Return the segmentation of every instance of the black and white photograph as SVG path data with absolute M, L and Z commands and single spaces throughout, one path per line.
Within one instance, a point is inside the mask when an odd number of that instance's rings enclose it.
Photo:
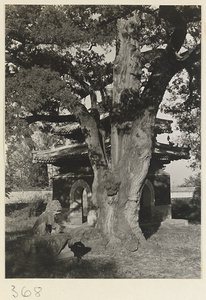
M 5 94 L 4 98 L 5 206 L 5 279 L 201 279 L 203 266 L 201 256 L 201 60 L 202 5 L 180 2 L 176 5 L 140 3 L 134 1 L 130 4 L 90 4 L 48 3 L 38 4 L 5 4 Z M 29 290 L 17 289 L 13 282 L 9 299 L 21 297 L 41 297 L 42 289 L 40 283 Z

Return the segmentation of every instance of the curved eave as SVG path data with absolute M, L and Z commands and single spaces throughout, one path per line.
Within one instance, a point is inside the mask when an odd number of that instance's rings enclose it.
M 155 146 L 153 153 L 153 157 L 157 158 L 158 160 L 168 164 L 169 163 L 172 161 L 183 159 L 189 159 L 190 157 L 190 153 L 189 155 L 190 150 L 189 148 L 181 147 L 176 147 L 166 144 L 156 143 Z
M 39 151 L 33 152 L 33 163 L 41 163 L 54 164 L 60 161 L 69 160 L 83 159 L 88 156 L 88 149 L 86 144 L 74 145 L 59 147 L 49 150 Z M 181 147 L 175 147 L 168 144 L 157 143 L 156 141 L 152 156 L 165 163 L 170 163 L 170 161 L 178 160 L 183 159 L 189 159 L 190 157 L 189 153 L 190 149 Z M 108 149 L 108 144 L 107 147 Z
M 80 145 L 76 145 L 59 147 L 49 150 L 39 151 L 33 152 L 33 163 L 49 163 L 51 164 L 56 162 L 61 159 L 61 160 L 64 159 L 68 158 L 75 159 L 78 157 L 87 156 L 88 154 L 88 152 L 86 144 L 82 144 Z

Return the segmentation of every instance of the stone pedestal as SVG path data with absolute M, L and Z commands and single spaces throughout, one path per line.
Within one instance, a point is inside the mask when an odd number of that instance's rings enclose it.
M 60 251 L 66 242 L 72 238 L 67 234 L 59 234 L 57 235 L 34 236 L 32 237 L 22 237 L 18 238 L 17 263 L 17 267 L 20 267 L 25 270 L 32 270 L 34 271 L 41 268 L 43 269 L 52 265 L 56 259 Z

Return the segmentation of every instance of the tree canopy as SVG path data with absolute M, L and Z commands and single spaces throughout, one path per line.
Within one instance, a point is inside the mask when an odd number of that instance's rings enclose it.
M 37 121 L 57 123 L 79 121 L 88 149 L 89 158 L 94 174 L 92 193 L 92 200 L 98 211 L 98 228 L 100 228 L 106 244 L 122 241 L 129 250 L 136 251 L 141 236 L 138 224 L 138 215 L 141 193 L 150 165 L 154 143 L 154 131 L 156 115 L 166 92 L 171 94 L 171 100 L 181 98 L 180 104 L 164 108 L 179 116 L 179 124 L 186 131 L 195 132 L 197 118 L 195 113 L 200 114 L 200 79 L 201 39 L 200 35 L 201 13 L 201 6 L 160 6 L 156 7 L 147 5 L 134 6 L 130 5 L 117 5 L 113 6 L 99 5 L 6 5 L 6 136 L 9 141 L 19 130 L 22 121 L 21 130 L 23 138 L 28 132 L 28 125 Z M 111 125 L 110 139 L 111 145 L 111 159 L 107 159 L 104 146 L 105 138 L 105 130 L 100 123 L 100 116 L 107 112 Z M 115 60 L 108 60 L 109 51 L 115 51 Z M 84 99 L 89 99 L 90 105 L 85 104 Z M 109 84 L 114 94 L 108 92 Z M 187 74 L 185 80 L 181 73 Z
M 142 70 L 141 75 L 142 92 L 149 76 L 154 68 L 154 63 L 169 43 L 173 43 L 172 47 L 178 52 L 182 46 L 186 53 L 193 52 L 194 60 L 200 49 L 200 8 L 196 6 L 161 7 L 156 9 L 149 6 L 69 6 L 7 5 L 6 10 L 6 67 L 7 72 L 6 89 L 6 105 L 9 112 L 8 117 L 13 115 L 11 110 L 15 108 L 18 116 L 31 117 L 35 120 L 41 119 L 40 115 L 55 115 L 59 115 L 59 109 L 68 108 L 68 102 L 76 101 L 92 94 L 92 105 L 95 106 L 96 99 L 95 94 L 98 90 L 104 95 L 106 85 L 113 83 L 113 63 L 106 61 L 105 54 L 99 54 L 96 46 L 100 46 L 109 51 L 115 46 L 118 53 L 118 44 L 117 23 L 119 18 L 127 18 L 137 10 L 139 19 L 138 40 L 141 48 L 147 50 L 142 53 Z M 200 59 L 191 65 L 188 61 L 184 63 L 184 53 L 180 53 L 179 61 L 184 64 L 190 78 L 184 91 L 179 91 L 179 94 L 185 93 L 190 94 L 188 101 L 184 101 L 184 108 L 198 107 L 200 96 Z M 108 110 L 108 97 L 101 97 L 102 105 Z M 175 22 L 177 16 L 181 16 L 177 29 Z M 180 107 L 176 107 L 178 112 Z M 11 125 L 6 127 L 11 129 Z M 190 38 L 185 39 L 186 35 Z

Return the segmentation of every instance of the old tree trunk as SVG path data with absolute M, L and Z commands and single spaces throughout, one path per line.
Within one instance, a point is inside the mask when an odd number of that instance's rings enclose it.
M 131 251 L 136 251 L 139 245 L 144 239 L 139 224 L 139 215 L 141 194 L 148 171 L 152 154 L 155 119 L 158 109 L 168 84 L 174 75 L 183 69 L 188 67 L 191 62 L 200 58 L 200 47 L 196 47 L 189 57 L 181 59 L 177 55 L 185 38 L 186 33 L 184 20 L 180 18 L 182 26 L 175 27 L 170 42 L 165 50 L 153 57 L 151 65 L 152 71 L 144 91 L 140 94 L 141 59 L 141 55 L 138 43 L 138 32 L 142 28 L 137 14 L 126 20 L 120 19 L 118 25 L 120 48 L 114 63 L 113 90 L 113 100 L 112 109 L 110 113 L 111 129 L 111 159 L 106 158 L 105 148 L 101 146 L 104 144 L 104 134 L 98 121 L 98 117 L 91 114 L 80 103 L 73 110 L 80 122 L 81 128 L 85 135 L 85 140 L 88 146 L 90 160 L 94 173 L 94 180 L 92 189 L 93 195 L 93 203 L 97 208 L 98 215 L 96 227 L 101 233 L 102 241 L 105 246 L 115 248 L 117 245 Z M 170 10 L 163 14 L 165 19 L 170 18 Z M 174 43 L 176 35 L 181 38 L 181 43 Z
M 141 105 L 139 97 L 139 91 L 140 85 L 139 80 L 141 72 L 140 51 L 137 39 L 139 27 L 139 21 L 137 15 L 127 20 L 119 20 L 119 31 L 120 47 L 118 55 L 115 61 L 114 72 L 113 110 L 111 116 L 111 164 L 106 167 L 100 167 L 96 169 L 95 176 L 96 180 L 94 181 L 93 188 L 99 209 L 98 226 L 102 232 L 107 246 L 124 245 L 128 250 L 133 251 L 137 250 L 140 242 L 143 238 L 139 225 L 138 219 L 140 204 L 141 191 L 149 168 L 152 150 L 153 131 L 155 119 L 155 111 L 150 105 Z

